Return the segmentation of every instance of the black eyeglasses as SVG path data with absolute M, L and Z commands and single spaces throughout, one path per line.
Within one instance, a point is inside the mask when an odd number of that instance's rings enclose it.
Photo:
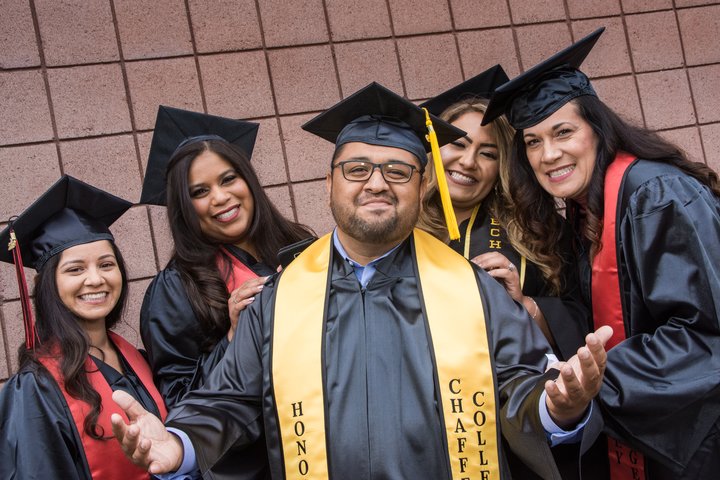
M 411 178 L 413 174 L 416 170 L 422 174 L 424 170 L 400 161 L 379 164 L 365 161 L 353 160 L 339 162 L 331 167 L 341 167 L 344 178 L 349 181 L 358 182 L 367 181 L 372 175 L 375 169 L 379 169 L 385 181 L 389 183 L 407 183 Z

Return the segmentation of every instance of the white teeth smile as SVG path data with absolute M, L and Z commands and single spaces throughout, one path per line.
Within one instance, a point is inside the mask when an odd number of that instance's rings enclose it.
M 216 216 L 217 219 L 222 221 L 227 220 L 233 217 L 236 213 L 239 207 L 235 207 L 235 208 L 221 214 L 217 215 Z
M 569 166 L 564 168 L 547 173 L 550 178 L 555 178 L 560 177 L 569 173 L 574 170 L 575 166 Z
M 471 184 L 477 183 L 477 180 L 469 176 L 463 174 L 456 171 L 450 171 L 449 174 L 452 178 L 460 183 Z
M 85 294 L 80 296 L 80 299 L 84 301 L 95 301 L 104 299 L 107 296 L 107 292 L 99 292 L 101 293 L 97 293 Z

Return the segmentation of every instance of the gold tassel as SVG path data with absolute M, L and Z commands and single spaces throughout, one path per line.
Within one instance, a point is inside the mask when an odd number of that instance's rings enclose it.
M 460 236 L 459 230 L 448 188 L 443 164 L 437 139 L 428 110 L 423 108 L 425 115 L 428 134 L 426 138 L 430 144 L 434 167 L 443 210 L 450 240 L 458 240 Z

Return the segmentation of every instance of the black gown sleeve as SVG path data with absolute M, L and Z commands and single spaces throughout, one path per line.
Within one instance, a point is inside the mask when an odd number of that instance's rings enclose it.
M 199 323 L 188 300 L 187 294 L 177 271 L 169 266 L 157 275 L 148 288 L 143 301 L 140 317 L 141 336 L 147 353 L 156 384 L 168 407 L 172 407 L 190 391 L 203 385 L 206 378 L 225 353 L 229 341 L 224 336 L 210 352 L 203 352 L 200 343 L 201 333 Z
M 620 228 L 620 248 L 626 263 L 620 283 L 629 294 L 624 318 L 628 338 L 610 350 L 604 384 L 600 398 L 609 432 L 646 452 L 674 471 L 683 469 L 707 439 L 714 436 L 714 459 L 718 466 L 718 419 L 720 415 L 720 258 L 720 202 L 694 179 L 683 175 L 670 175 L 656 178 L 642 185 L 632 196 Z M 701 475 L 687 478 L 709 478 Z
M 17 478 L 27 478 L 69 480 L 77 479 L 90 480 L 89 467 L 74 422 L 62 394 L 54 380 L 48 374 L 25 370 L 10 378 L 0 393 L 0 478 L 6 479 Z
M 584 337 L 593 330 L 590 310 L 583 300 L 579 280 L 577 263 L 573 254 L 572 239 L 572 233 L 565 221 L 559 249 L 563 262 L 561 278 L 561 290 L 559 295 L 551 295 L 547 284 L 543 278 L 541 290 L 535 296 L 531 291 L 523 294 L 532 296 L 537 303 L 545 318 L 556 345 L 554 351 L 560 360 L 566 360 L 572 357 L 585 342 Z
M 559 478 L 552 452 L 539 416 L 539 404 L 545 381 L 557 377 L 558 370 L 544 371 L 547 361 L 546 353 L 550 353 L 550 348 L 543 334 L 532 320 L 524 307 L 511 299 L 501 284 L 476 267 L 477 278 L 483 292 L 483 301 L 490 330 L 494 354 L 494 368 L 496 372 L 500 403 L 500 424 L 504 440 L 512 451 L 511 466 L 515 472 L 513 458 L 517 457 L 540 478 Z M 595 406 L 583 431 L 579 451 L 585 451 L 601 433 L 602 421 L 597 407 Z
M 194 447 L 198 464 L 204 476 L 211 468 L 214 478 L 254 479 L 266 477 L 267 460 L 262 409 L 263 379 L 262 351 L 263 345 L 263 305 L 270 301 L 266 289 L 249 307 L 242 311 L 236 332 L 226 355 L 216 367 L 202 389 L 190 391 L 168 415 L 167 426 L 177 428 L 187 433 Z M 230 450 L 234 450 L 230 456 L 225 454 Z

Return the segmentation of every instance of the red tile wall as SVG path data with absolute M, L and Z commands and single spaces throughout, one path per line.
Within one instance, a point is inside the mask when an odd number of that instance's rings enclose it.
M 316 113 L 374 80 L 418 102 L 498 62 L 514 77 L 544 57 L 603 24 L 608 29 L 584 65 L 601 97 L 625 117 L 653 129 L 683 147 L 693 159 L 720 167 L 720 1 L 686 0 L 409 0 L 161 0 L 0 0 L 0 228 L 11 215 L 19 213 L 63 173 L 71 174 L 137 202 L 158 104 L 163 104 L 260 122 L 261 126 L 253 162 L 265 187 L 282 212 L 324 233 L 334 226 L 327 207 L 324 177 L 332 150 L 331 145 L 302 131 L 299 126 Z M 121 332 L 138 345 L 137 317 L 145 286 L 171 255 L 172 243 L 162 207 L 133 207 L 113 228 L 126 258 L 130 274 L 130 305 Z M 0 265 L 0 383 L 16 369 L 16 350 L 23 337 L 17 291 L 12 266 Z

